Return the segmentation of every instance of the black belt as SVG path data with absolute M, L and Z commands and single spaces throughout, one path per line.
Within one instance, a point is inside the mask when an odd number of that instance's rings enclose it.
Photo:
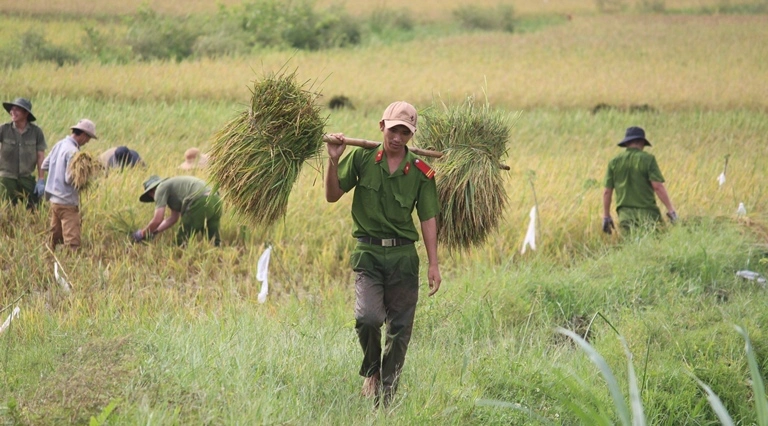
M 409 245 L 414 243 L 414 241 L 406 239 L 400 238 L 381 239 L 370 237 L 357 237 L 358 242 L 380 246 L 387 247 L 393 247 L 400 246 Z

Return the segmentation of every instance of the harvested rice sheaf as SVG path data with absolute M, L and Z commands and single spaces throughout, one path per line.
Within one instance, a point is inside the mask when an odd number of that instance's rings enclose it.
M 482 244 L 492 231 L 496 229 L 508 201 L 503 182 L 505 170 L 500 167 L 503 158 L 507 153 L 507 144 L 510 134 L 509 115 L 503 111 L 491 109 L 487 103 L 479 106 L 471 98 L 463 104 L 453 107 L 443 105 L 434 106 L 423 112 L 418 134 L 418 146 L 441 151 L 444 155 L 433 162 L 436 173 L 436 183 L 441 210 L 438 219 L 438 241 L 451 249 L 461 249 Z
M 256 224 L 267 226 L 284 216 L 292 187 L 305 161 L 318 155 L 323 143 L 322 137 L 326 119 L 320 115 L 319 107 L 315 103 L 318 94 L 306 89 L 306 84 L 298 84 L 294 72 L 268 76 L 253 83 L 251 106 L 224 126 L 214 137 L 208 167 L 211 178 L 216 185 L 225 192 L 230 204 Z
M 72 186 L 79 191 L 87 190 L 102 171 L 102 166 L 90 153 L 83 151 L 78 151 L 72 158 L 68 166 L 68 171 L 72 180 Z

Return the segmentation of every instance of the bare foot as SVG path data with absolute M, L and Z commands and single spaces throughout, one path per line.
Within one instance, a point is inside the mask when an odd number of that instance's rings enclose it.
M 365 378 L 364 383 L 362 389 L 362 395 L 369 398 L 377 396 L 379 391 L 380 381 L 380 373 L 376 372 L 372 376 Z

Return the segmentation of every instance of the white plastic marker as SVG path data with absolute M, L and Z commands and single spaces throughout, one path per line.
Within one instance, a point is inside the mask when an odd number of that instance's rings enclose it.
M 258 298 L 259 303 L 265 303 L 268 292 L 268 269 L 271 250 L 271 246 L 268 246 L 266 250 L 262 254 L 259 259 L 257 269 L 257 280 L 262 282 L 262 284 Z
M 20 309 L 17 305 L 2 325 L 0 325 L 0 333 L 4 332 L 10 325 L 11 321 L 17 317 L 18 317 L 20 312 Z
M 756 272 L 748 270 L 741 270 L 736 272 L 736 275 L 747 280 L 755 281 L 764 288 L 766 287 L 766 278 Z
M 724 166 L 723 170 L 717 179 L 719 186 L 720 187 L 721 187 L 725 184 L 726 180 L 726 173 L 730 154 L 726 154 L 724 158 Z
M 737 217 L 743 217 L 747 215 L 747 212 L 743 202 L 740 202 L 736 213 Z
M 59 274 L 59 265 L 57 261 L 54 261 L 54 273 L 57 283 L 61 286 L 64 291 L 69 292 L 71 291 L 71 286 L 65 278 Z M 62 273 L 64 272 L 62 267 Z
M 528 229 L 521 250 L 521 254 L 525 253 L 528 246 L 533 250 L 536 250 L 536 244 L 535 240 L 536 230 L 536 206 L 533 206 L 530 212 L 530 219 Z

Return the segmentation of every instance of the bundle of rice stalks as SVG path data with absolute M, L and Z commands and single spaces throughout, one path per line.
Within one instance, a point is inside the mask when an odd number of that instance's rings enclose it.
M 78 151 L 72 158 L 68 166 L 68 172 L 71 177 L 73 187 L 79 191 L 87 190 L 102 171 L 102 166 L 90 153 L 83 151 Z
M 453 250 L 482 244 L 498 224 L 508 200 L 503 184 L 503 172 L 500 161 L 507 154 L 507 143 L 510 135 L 508 113 L 491 109 L 487 102 L 478 107 L 471 98 L 463 104 L 455 107 L 434 106 L 422 113 L 422 124 L 419 128 L 418 141 L 419 146 L 442 151 L 443 157 L 434 161 L 437 188 L 441 211 L 438 217 L 438 241 Z
M 128 210 L 124 210 L 113 212 L 109 214 L 109 220 L 107 223 L 107 228 L 119 234 L 129 235 L 134 231 L 140 227 L 141 223 L 132 209 Z
M 269 225 L 284 215 L 291 190 L 304 162 L 311 157 L 317 156 L 322 145 L 323 128 L 327 119 L 320 116 L 319 108 L 314 104 L 318 94 L 305 89 L 306 84 L 297 84 L 294 72 L 289 74 L 281 73 L 253 82 L 251 107 L 224 126 L 214 137 L 208 167 L 211 178 L 217 186 L 225 191 L 227 199 L 233 206 L 256 224 Z

